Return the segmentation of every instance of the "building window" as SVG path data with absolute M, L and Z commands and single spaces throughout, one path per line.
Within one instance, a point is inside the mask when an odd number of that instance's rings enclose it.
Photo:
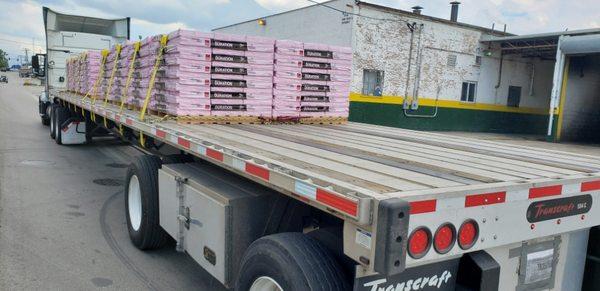
M 481 66 L 482 61 L 482 57 L 480 56 L 476 56 L 475 59 L 475 64 L 473 65 L 477 66 Z
M 508 96 L 507 101 L 507 106 L 512 107 L 519 107 L 520 103 L 521 95 L 521 90 L 522 88 L 518 86 L 509 86 Z
M 384 71 L 367 69 L 363 69 L 363 95 L 382 96 L 383 85 L 384 75 Z
M 475 102 L 475 99 L 477 87 L 477 82 L 467 81 L 462 83 L 462 87 L 461 100 L 463 102 Z
M 450 67 L 456 67 L 457 61 L 457 55 L 451 54 L 449 54 L 447 58 L 447 66 Z

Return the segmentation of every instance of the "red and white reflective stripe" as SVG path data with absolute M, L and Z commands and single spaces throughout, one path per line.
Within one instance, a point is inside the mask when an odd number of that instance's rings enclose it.
M 415 201 L 410 202 L 410 214 L 419 214 L 435 212 L 441 210 L 464 208 L 501 204 L 507 202 L 537 199 L 562 195 L 566 193 L 569 194 L 576 194 L 582 192 L 600 190 L 600 180 L 595 180 L 576 184 L 556 185 L 550 185 L 511 191 L 508 192 L 504 191 L 476 194 L 471 194 L 461 197 Z
M 308 199 L 311 200 L 320 202 L 334 209 L 353 216 L 357 216 L 358 212 L 358 201 L 353 200 L 333 193 L 299 181 L 295 181 L 295 194 Z
M 232 158 L 232 165 L 234 168 L 260 178 L 264 180 L 269 181 L 270 177 L 270 170 L 259 165 L 257 165 L 238 159 L 234 158 L 233 160 Z
M 133 120 L 130 118 L 126 118 L 126 124 L 129 125 L 133 125 Z

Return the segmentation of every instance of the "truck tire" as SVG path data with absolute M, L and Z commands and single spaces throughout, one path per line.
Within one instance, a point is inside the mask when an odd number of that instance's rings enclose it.
M 348 280 L 335 258 L 324 246 L 315 239 L 301 233 L 280 233 L 260 238 L 250 245 L 243 257 L 235 289 L 239 291 L 270 290 L 300 291 L 307 290 L 317 291 L 322 290 L 351 290 Z
M 55 111 L 57 107 L 55 104 L 52 104 L 50 110 L 50 136 L 53 140 L 55 137 L 55 128 L 56 124 L 55 119 Z
M 62 125 L 69 117 L 70 112 L 67 108 L 59 106 L 55 109 L 55 140 L 57 144 L 62 145 Z
M 169 238 L 168 234 L 163 230 L 159 223 L 158 181 L 158 170 L 161 166 L 161 161 L 158 156 L 144 155 L 136 158 L 133 163 L 129 166 L 126 177 L 125 190 L 125 202 L 127 225 L 131 241 L 138 249 L 143 250 L 157 249 L 165 245 Z
M 50 124 L 50 119 L 47 117 L 41 117 L 41 123 L 45 126 L 51 125 Z

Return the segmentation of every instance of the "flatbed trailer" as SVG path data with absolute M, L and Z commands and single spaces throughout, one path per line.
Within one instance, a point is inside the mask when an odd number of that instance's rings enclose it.
M 81 123 L 93 123 L 106 128 L 155 154 L 166 148 L 203 163 L 165 165 L 158 170 L 158 207 L 160 214 L 160 227 L 178 242 L 178 250 L 184 250 L 226 286 L 247 289 L 249 256 L 265 234 L 278 234 L 268 230 L 273 219 L 284 220 L 277 198 L 298 204 L 301 209 L 317 212 L 321 224 L 312 228 L 304 224 L 298 232 L 306 233 L 331 226 L 336 229 L 335 245 L 327 245 L 328 239 L 314 235 L 340 261 L 339 265 L 351 267 L 347 285 L 327 285 L 325 281 L 338 277 L 321 274 L 319 288 L 309 284 L 310 289 L 332 290 L 352 286 L 356 290 L 448 290 L 460 287 L 469 290 L 578 290 L 581 284 L 588 229 L 600 224 L 600 209 L 592 206 L 600 194 L 600 157 L 408 130 L 356 123 L 340 125 L 268 124 L 185 124 L 63 91 L 54 93 L 56 106 L 65 111 L 57 126 L 64 136 L 85 134 Z M 278 279 L 265 273 L 251 279 L 251 285 L 292 290 L 303 290 L 292 286 L 286 274 Z M 210 230 L 225 247 L 219 251 L 207 246 L 206 235 L 191 234 L 195 225 Z M 252 201 L 264 198 L 267 202 L 237 207 L 240 197 Z M 131 181 L 133 173 L 128 175 L 126 197 L 133 191 Z M 208 214 L 219 208 L 223 206 L 227 214 Z M 229 184 L 230 191 L 213 186 L 220 183 Z M 207 175 L 217 177 L 218 183 L 204 180 Z M 131 231 L 132 209 L 128 208 L 128 224 Z M 196 201 L 183 192 L 207 199 Z M 238 208 L 240 216 L 227 222 L 228 217 L 235 217 Z M 225 221 L 214 222 L 221 215 Z

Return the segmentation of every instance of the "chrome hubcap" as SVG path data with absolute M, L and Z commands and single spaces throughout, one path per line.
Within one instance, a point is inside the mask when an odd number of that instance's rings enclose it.
M 272 278 L 267 276 L 264 276 L 257 278 L 253 283 L 249 290 L 252 291 L 283 291 L 283 290 L 279 284 Z

